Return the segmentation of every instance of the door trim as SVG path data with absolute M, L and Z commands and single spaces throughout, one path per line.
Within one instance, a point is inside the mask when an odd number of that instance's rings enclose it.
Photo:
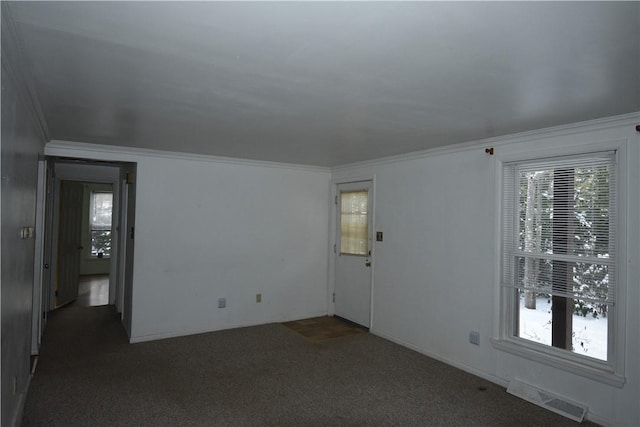
M 374 233 L 376 229 L 376 175 L 372 174 L 336 179 L 332 179 L 329 204 L 330 220 L 330 224 L 329 231 L 330 235 L 328 252 L 329 256 L 327 296 L 327 314 L 332 317 L 335 313 L 335 305 L 333 298 L 336 288 L 336 261 L 337 253 L 334 253 L 334 247 L 338 247 L 337 236 L 337 204 L 335 204 L 335 199 L 338 195 L 338 185 L 370 181 L 371 185 L 372 208 L 371 219 L 372 228 L 371 232 Z M 369 330 L 373 330 L 375 317 L 373 301 L 374 301 L 375 289 L 375 239 L 372 239 L 371 249 L 371 259 L 374 261 L 370 276 L 370 307 Z

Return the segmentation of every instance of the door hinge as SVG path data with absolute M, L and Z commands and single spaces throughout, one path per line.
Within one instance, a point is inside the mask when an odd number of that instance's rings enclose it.
M 335 195 L 334 202 L 337 206 L 338 203 L 338 197 L 339 196 Z
M 333 246 L 333 250 L 334 254 L 337 253 L 337 246 L 335 243 Z
M 335 293 L 333 293 L 332 296 L 332 302 L 335 302 Z

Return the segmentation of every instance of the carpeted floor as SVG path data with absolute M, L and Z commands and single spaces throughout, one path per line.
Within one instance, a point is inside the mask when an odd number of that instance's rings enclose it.
M 503 388 L 370 334 L 361 333 L 313 342 L 281 324 L 271 324 L 129 345 L 112 306 L 95 307 L 66 307 L 51 314 L 43 340 L 42 350 L 26 401 L 23 426 L 367 426 L 387 425 L 408 426 L 570 426 L 576 423 L 507 394 Z

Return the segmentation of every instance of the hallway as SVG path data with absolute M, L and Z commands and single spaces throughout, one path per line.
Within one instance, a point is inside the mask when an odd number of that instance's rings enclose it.
M 81 275 L 79 281 L 78 299 L 73 304 L 74 306 L 85 307 L 100 306 L 109 304 L 109 275 Z

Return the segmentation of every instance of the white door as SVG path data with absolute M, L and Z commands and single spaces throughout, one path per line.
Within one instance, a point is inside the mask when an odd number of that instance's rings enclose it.
M 58 268 L 56 292 L 56 308 L 78 299 L 78 290 L 80 258 L 83 249 L 82 240 L 83 183 L 71 181 L 61 181 L 59 237 L 58 242 Z
M 366 327 L 370 327 L 371 297 L 371 276 L 372 212 L 372 188 L 371 181 L 355 182 L 337 185 L 337 233 L 336 246 L 334 310 L 334 314 Z
M 43 296 L 47 292 L 43 292 L 43 285 L 48 282 L 46 278 L 49 270 L 45 266 L 45 216 L 47 196 L 47 177 L 48 171 L 47 160 L 39 160 L 38 165 L 38 178 L 36 202 L 35 237 L 34 278 L 33 282 L 32 305 L 32 328 L 31 355 L 39 354 L 43 327 L 43 316 L 46 312 L 46 306 L 43 302 Z

